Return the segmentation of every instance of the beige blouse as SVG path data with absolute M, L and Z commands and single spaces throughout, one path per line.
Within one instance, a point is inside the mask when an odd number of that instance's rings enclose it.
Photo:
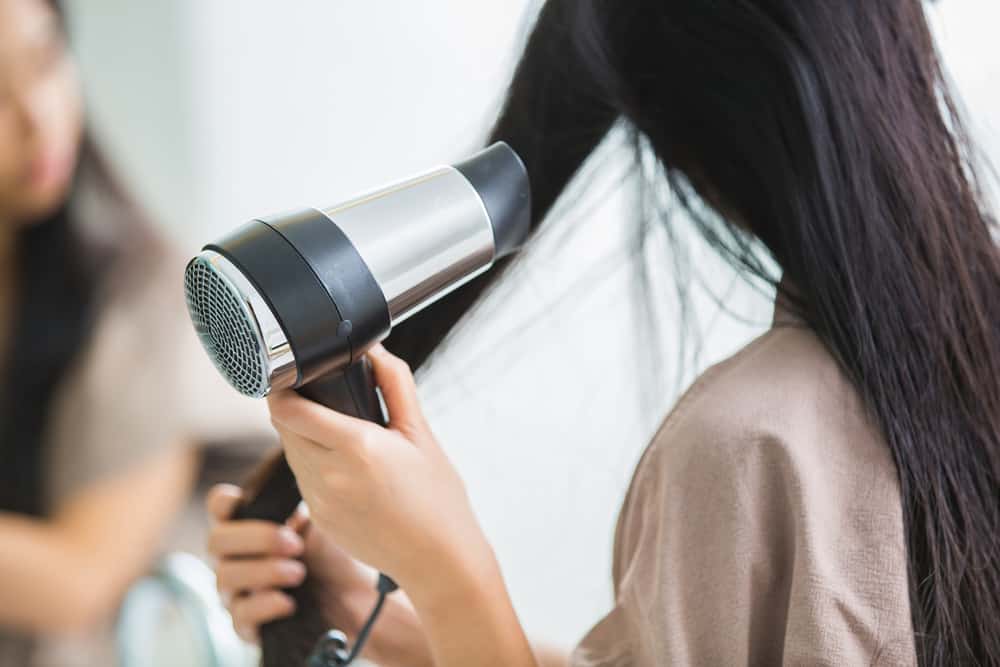
M 813 332 L 779 310 L 772 329 L 728 360 L 708 370 L 684 396 L 662 426 L 638 465 L 616 528 L 613 572 L 616 606 L 585 638 L 573 654 L 573 667 L 697 665 L 915 665 L 904 536 L 896 468 L 881 434 L 870 422 L 856 392 Z

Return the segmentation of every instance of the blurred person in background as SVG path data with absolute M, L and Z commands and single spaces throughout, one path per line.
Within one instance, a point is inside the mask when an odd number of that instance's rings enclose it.
M 163 535 L 192 491 L 198 458 L 193 445 L 260 430 L 267 418 L 244 420 L 249 410 L 218 378 L 199 348 L 185 311 L 179 277 L 184 266 L 111 176 L 85 126 L 80 86 L 58 7 L 44 0 L 0 0 L 0 311 L 0 341 L 2 345 L 0 395 L 0 665 L 67 664 L 112 665 L 107 634 L 94 630 L 107 626 L 129 584 L 146 571 L 163 543 Z M 42 643 L 40 636 L 65 638 Z M 233 428 L 238 415 L 242 431 Z

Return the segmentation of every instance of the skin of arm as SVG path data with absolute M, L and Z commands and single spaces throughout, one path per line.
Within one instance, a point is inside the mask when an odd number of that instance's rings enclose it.
M 411 583 L 407 589 L 430 646 L 436 667 L 449 667 L 461 665 L 528 667 L 535 667 L 541 664 L 527 639 L 515 613 L 496 563 L 492 559 L 488 562 L 468 563 L 471 569 L 448 576 L 436 577 L 437 581 L 418 585 Z
M 568 667 L 570 656 L 568 651 L 543 642 L 536 642 L 534 646 L 536 658 L 538 662 L 539 667 Z
M 0 512 L 0 625 L 29 633 L 81 633 L 113 613 L 126 589 L 150 564 L 164 529 L 182 506 L 193 483 L 197 456 L 190 447 L 178 446 L 120 475 L 91 485 L 67 500 L 50 519 L 36 519 Z

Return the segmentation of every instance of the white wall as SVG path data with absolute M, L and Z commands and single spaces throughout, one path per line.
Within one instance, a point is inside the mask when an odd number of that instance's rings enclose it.
M 930 9 L 937 40 L 945 56 L 946 67 L 959 93 L 968 119 L 969 129 L 989 164 L 981 165 L 986 190 L 992 197 L 994 208 L 1000 214 L 1000 185 L 995 174 L 985 173 L 991 169 L 1000 169 L 1000 51 L 997 47 L 996 26 L 1000 24 L 1000 3 L 977 0 L 940 0 Z
M 97 123 L 155 215 L 192 248 L 253 216 L 296 206 L 330 204 L 357 191 L 460 156 L 481 141 L 494 112 L 523 29 L 526 0 L 491 2 L 444 0 L 363 2 L 230 0 L 135 3 L 117 0 L 85 4 L 77 0 L 77 30 Z M 567 643 L 575 641 L 610 605 L 610 548 L 614 519 L 631 469 L 643 444 L 673 398 L 674 307 L 665 275 L 656 277 L 663 326 L 664 380 L 657 388 L 637 383 L 637 372 L 654 355 L 636 334 L 639 304 L 629 297 L 633 278 L 625 260 L 628 193 L 614 193 L 612 166 L 533 252 L 513 281 L 492 296 L 422 378 L 421 391 L 433 425 L 468 483 L 474 503 L 497 550 L 518 609 L 529 628 Z M 984 135 L 996 143 L 998 57 L 981 60 L 992 49 L 997 10 L 980 0 L 942 2 L 949 34 L 948 51 Z M 754 324 L 741 325 L 731 318 L 714 317 L 704 293 L 697 298 L 708 333 L 702 364 L 725 355 L 762 328 L 770 316 L 766 300 L 732 284 L 732 273 L 696 247 L 696 264 L 718 294 Z
M 187 10 L 190 2 L 131 2 L 127 0 L 102 0 L 95 2 L 68 0 L 74 44 L 87 89 L 91 123 L 103 145 L 116 162 L 121 177 L 156 218 L 176 234 L 181 228 L 195 228 L 193 221 L 204 215 L 201 158 L 194 136 L 194 125 L 198 116 L 193 105 L 192 74 L 199 55 L 191 49 Z
M 333 203 L 358 191 L 462 155 L 481 140 L 506 79 L 525 0 L 490 3 L 438 0 L 431 2 L 327 2 L 319 0 L 291 3 L 236 0 L 203 3 L 191 18 L 199 64 L 194 82 L 199 102 L 197 140 L 208 184 L 207 225 L 198 234 L 217 233 L 250 216 L 287 207 Z

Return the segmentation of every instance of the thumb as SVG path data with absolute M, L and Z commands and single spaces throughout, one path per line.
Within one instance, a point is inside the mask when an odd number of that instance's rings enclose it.
M 376 383 L 381 391 L 389 414 L 389 426 L 411 437 L 417 435 L 426 429 L 426 424 L 419 402 L 414 378 L 409 366 L 405 361 L 387 351 L 380 343 L 369 350 L 368 357 L 372 364 Z
M 216 521 L 225 521 L 229 519 L 239 504 L 242 498 L 242 490 L 237 486 L 230 484 L 216 484 L 209 492 L 206 499 L 206 505 L 209 515 Z
M 310 523 L 309 511 L 305 501 L 301 501 L 292 515 L 285 524 L 301 535 L 304 535 Z

